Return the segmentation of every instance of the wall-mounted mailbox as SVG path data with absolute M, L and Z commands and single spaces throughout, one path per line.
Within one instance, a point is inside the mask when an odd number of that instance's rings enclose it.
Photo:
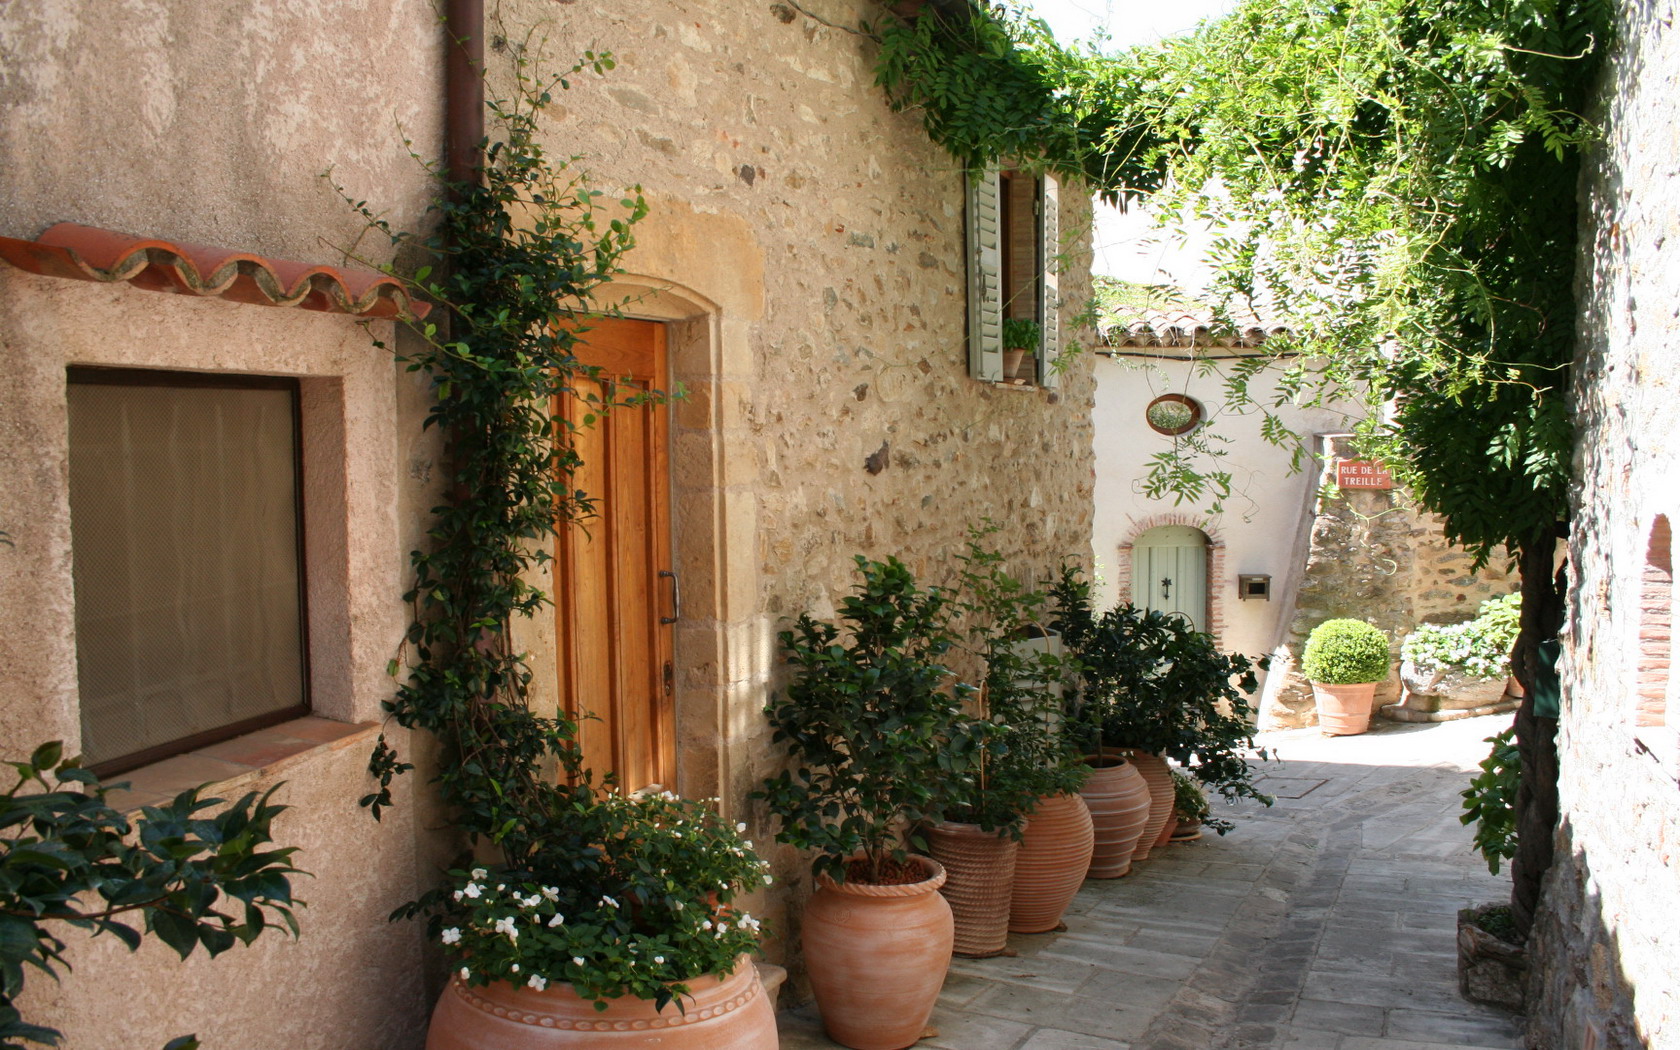
M 1239 574 L 1239 600 L 1256 600 L 1269 601 L 1271 576 L 1266 574 Z

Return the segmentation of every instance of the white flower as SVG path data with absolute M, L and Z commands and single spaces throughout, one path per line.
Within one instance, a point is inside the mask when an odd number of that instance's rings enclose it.
M 558 900 L 559 892 L 558 887 L 546 886 L 540 888 L 542 896 L 553 902 Z
M 482 894 L 482 889 L 477 883 L 469 883 L 464 889 L 465 896 L 472 899 L 478 899 Z
M 510 965 L 510 972 L 515 973 L 520 972 L 520 966 L 517 962 Z
M 462 900 L 463 896 L 463 891 L 458 889 L 459 890 L 454 891 L 452 895 L 454 901 L 458 902 Z
M 514 916 L 508 916 L 495 921 L 494 932 L 506 935 L 511 942 L 517 942 L 518 930 L 516 929 Z
M 546 978 L 540 975 L 532 974 L 527 981 L 527 986 L 538 991 L 543 991 L 548 983 Z
M 446 945 L 452 945 L 458 943 L 461 939 L 461 933 L 459 928 L 452 927 L 443 930 L 441 934 L 442 943 Z
M 663 964 L 665 960 L 664 956 L 660 955 L 656 955 L 653 960 L 657 964 Z
M 773 884 L 773 876 L 766 874 L 762 876 L 764 885 L 768 886 Z
M 558 927 L 563 924 L 564 918 L 562 914 L 556 913 L 548 922 L 546 925 L 550 928 Z
M 680 911 L 684 910 L 685 904 L 681 901 L 676 901 L 673 906 L 676 911 Z
M 573 964 L 581 967 L 581 966 L 585 965 L 585 961 L 582 957 L 574 956 L 572 960 Z
M 744 822 L 738 822 L 735 826 L 736 833 L 745 833 L 747 830 L 747 824 Z
M 498 884 L 496 888 L 498 892 L 506 889 L 506 884 Z
M 483 868 L 473 868 L 470 873 L 472 879 L 476 880 L 485 879 L 488 874 L 487 870 Z
M 470 978 L 470 971 L 468 967 L 463 966 L 459 972 L 460 978 L 464 981 Z
M 713 924 L 710 920 L 702 921 L 701 928 L 704 930 L 710 930 L 713 928 Z
M 603 895 L 598 903 L 601 907 L 610 907 L 615 909 L 619 908 L 618 902 L 610 896 Z

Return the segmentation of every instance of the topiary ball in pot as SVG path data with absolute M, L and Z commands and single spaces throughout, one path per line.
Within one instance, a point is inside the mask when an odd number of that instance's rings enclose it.
M 1390 668 L 1389 642 L 1381 631 L 1364 621 L 1349 619 L 1333 619 L 1320 624 L 1310 635 L 1303 653 L 1302 672 L 1313 686 L 1320 728 L 1328 735 L 1354 735 L 1365 732 L 1368 726 L 1376 684 L 1387 678 Z

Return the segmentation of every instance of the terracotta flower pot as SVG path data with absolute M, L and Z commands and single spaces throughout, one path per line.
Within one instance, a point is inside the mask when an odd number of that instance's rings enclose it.
M 1009 925 L 1010 932 L 1025 933 L 1045 932 L 1056 928 L 1089 869 L 1094 838 L 1090 813 L 1083 799 L 1075 793 L 1041 797 L 1029 818 L 1017 859 Z
M 1176 812 L 1170 813 L 1168 819 L 1164 824 L 1152 846 L 1152 850 L 1161 848 L 1168 844 L 1176 831 L 1179 823 Z
M 1146 859 L 1161 836 L 1161 832 L 1174 812 L 1175 798 L 1174 787 L 1166 760 L 1158 755 L 1132 751 L 1128 755 L 1148 786 L 1151 800 L 1149 817 L 1132 858 L 1133 863 Z
M 954 922 L 953 954 L 979 958 L 998 955 L 1006 950 L 1011 900 L 1019 843 L 1009 835 L 981 829 L 977 824 L 945 822 L 926 829 L 930 854 L 945 868 L 947 879 L 940 892 L 951 906 Z
M 1357 735 L 1367 731 L 1376 687 L 1376 682 L 1345 685 L 1335 685 L 1313 682 L 1312 685 L 1320 730 L 1327 735 Z
M 674 1002 L 657 1011 L 652 1001 L 628 996 L 610 1001 L 606 1011 L 596 1011 L 593 1003 L 578 996 L 568 983 L 557 982 L 540 991 L 502 981 L 481 987 L 469 987 L 456 976 L 449 983 L 433 1013 L 425 1050 L 777 1050 L 778 1040 L 774 1012 L 758 978 L 757 969 L 743 955 L 732 973 L 683 982 L 690 988 L 680 1011 Z
M 837 884 L 822 876 L 804 914 L 803 946 L 812 989 L 828 1036 L 853 1050 L 901 1050 L 914 1044 L 923 1033 L 942 985 L 953 946 L 952 909 L 938 891 L 947 878 L 939 862 L 923 857 L 912 857 L 928 874 L 923 881 L 906 885 Z
M 1100 755 L 1086 758 L 1093 770 L 1080 793 L 1090 810 L 1094 832 L 1094 851 L 1087 878 L 1118 878 L 1129 872 L 1135 847 L 1146 826 L 1150 810 L 1151 798 L 1148 786 L 1136 768 L 1119 749 L 1104 749 Z

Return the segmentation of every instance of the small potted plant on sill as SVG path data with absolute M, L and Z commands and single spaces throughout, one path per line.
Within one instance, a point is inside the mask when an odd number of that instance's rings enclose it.
M 980 672 L 974 714 L 985 730 L 973 776 L 944 812 L 945 820 L 928 828 L 929 852 L 946 867 L 947 881 L 942 891 L 952 905 L 956 926 L 954 953 L 976 958 L 1004 954 L 1011 927 L 1054 928 L 1084 875 L 1062 859 L 1067 847 L 1047 835 L 1058 823 L 1045 815 L 1056 809 L 1082 806 L 1076 794 L 1088 772 L 1056 726 L 1065 663 L 1047 642 L 1047 595 L 1008 574 L 1001 554 L 982 542 L 1002 527 L 989 522 L 971 529 L 957 595 L 965 626 L 965 650 Z
M 1005 318 L 1002 324 L 1003 374 L 1004 379 L 1030 380 L 1035 379 L 1036 351 L 1042 341 L 1042 329 L 1037 321 L 1017 318 Z
M 449 885 L 409 910 L 428 912 L 430 933 L 453 959 L 454 974 L 433 1015 L 427 1050 L 488 1050 L 513 1045 L 536 1048 L 738 1047 L 771 1050 L 777 1045 L 773 1011 L 747 955 L 757 947 L 761 922 L 736 905 L 737 895 L 770 881 L 750 847 L 710 806 L 665 794 L 628 797 L 612 792 L 592 797 L 586 786 L 555 815 L 552 842 L 510 863 L 452 870 Z
M 792 671 L 786 690 L 766 708 L 777 741 L 788 748 L 791 767 L 768 779 L 757 794 L 780 821 L 779 841 L 816 852 L 813 863 L 817 886 L 803 917 L 803 950 L 814 995 L 829 1037 L 856 1050 L 900 1050 L 919 1039 L 931 1014 L 954 946 L 952 911 L 938 891 L 946 875 L 936 860 L 912 854 L 906 831 L 938 817 L 974 763 L 983 729 L 962 710 L 969 688 L 956 684 L 944 661 L 955 642 L 949 591 L 922 587 L 896 558 L 878 562 L 859 557 L 860 587 L 841 601 L 836 624 L 803 615 L 778 638 Z
M 1229 803 L 1247 797 L 1269 805 L 1272 799 L 1255 789 L 1249 755 L 1264 760 L 1268 752 L 1254 746 L 1249 697 L 1258 684 L 1250 660 L 1239 654 L 1220 654 L 1211 635 L 1196 631 L 1184 617 L 1123 605 L 1097 614 L 1091 605 L 1089 584 L 1076 569 L 1067 568 L 1052 592 L 1057 604 L 1057 621 L 1070 655 L 1077 661 L 1076 689 L 1068 696 L 1066 730 L 1078 735 L 1087 748 L 1125 749 L 1148 784 L 1152 799 L 1149 818 L 1132 860 L 1144 860 L 1162 838 L 1173 813 L 1174 793 L 1167 760 L 1177 761 L 1201 784 L 1216 789 Z
M 1352 619 L 1331 619 L 1319 624 L 1309 636 L 1302 655 L 1301 671 L 1312 685 L 1320 729 L 1327 735 L 1357 735 L 1367 731 L 1376 684 L 1387 678 L 1390 670 L 1390 653 L 1388 639 L 1378 628 L 1364 621 Z

